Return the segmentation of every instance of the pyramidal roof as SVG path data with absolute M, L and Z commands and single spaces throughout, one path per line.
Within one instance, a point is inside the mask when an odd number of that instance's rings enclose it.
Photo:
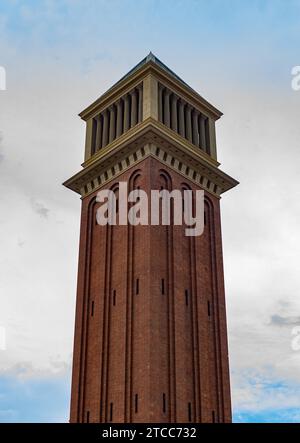
M 165 71 L 174 78 L 182 83 L 187 87 L 191 89 L 189 85 L 185 82 L 175 73 L 169 68 L 159 59 L 150 51 L 148 55 L 143 59 L 126 74 L 113 85 L 110 89 L 114 87 L 137 71 L 141 67 L 149 62 L 153 62 Z
M 172 78 L 178 82 L 184 87 L 189 90 L 192 94 L 196 95 L 202 102 L 206 106 L 219 118 L 223 114 L 221 112 L 205 99 L 196 91 L 192 88 L 174 72 L 159 59 L 150 51 L 148 55 L 144 58 L 136 65 L 131 69 L 115 83 L 100 96 L 97 100 L 90 105 L 79 114 L 81 118 L 85 119 L 94 108 L 100 101 L 104 99 L 116 88 L 128 79 L 145 66 L 152 63 L 167 74 Z

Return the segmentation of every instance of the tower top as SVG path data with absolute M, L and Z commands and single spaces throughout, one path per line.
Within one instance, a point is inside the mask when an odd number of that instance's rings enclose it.
M 204 109 L 215 121 L 223 115 L 221 111 L 219 110 L 205 99 L 164 63 L 150 51 L 148 55 L 145 57 L 124 75 L 94 102 L 82 111 L 79 115 L 83 120 L 87 120 L 93 111 L 98 108 L 101 103 L 105 103 L 109 97 L 111 97 L 121 89 L 126 88 L 126 85 L 131 83 L 136 79 L 141 78 L 145 75 L 150 72 L 173 84 L 174 87 L 180 88 L 178 92 L 179 95 L 184 94 L 188 94 L 192 99 L 197 101 L 198 105 Z
M 218 197 L 224 192 L 237 185 L 237 181 L 220 170 L 217 158 L 215 123 L 222 113 L 195 91 L 154 55 L 151 51 L 146 57 L 88 107 L 79 114 L 86 123 L 86 134 L 85 157 L 82 170 L 68 180 L 64 184 L 84 197 L 90 194 L 117 175 L 148 156 L 157 157 L 161 161 Z
M 186 87 L 193 89 L 185 82 L 173 71 L 166 65 L 157 57 L 150 51 L 148 55 L 144 58 L 117 82 L 112 86 L 112 88 L 118 84 L 125 79 L 128 78 L 134 73 L 142 67 L 148 63 L 151 62 L 155 64 L 166 72 L 166 73 L 174 78 L 180 82 Z

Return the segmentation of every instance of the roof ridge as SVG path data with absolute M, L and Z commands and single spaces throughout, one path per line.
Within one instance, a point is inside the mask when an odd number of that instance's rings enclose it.
M 187 87 L 190 89 L 192 89 L 188 84 L 166 65 L 157 57 L 150 51 L 146 57 L 145 57 L 131 69 L 115 83 L 105 92 L 107 92 L 114 88 L 117 85 L 130 76 L 135 72 L 142 66 L 152 61 L 160 67 L 170 75 L 175 78 L 182 83 Z

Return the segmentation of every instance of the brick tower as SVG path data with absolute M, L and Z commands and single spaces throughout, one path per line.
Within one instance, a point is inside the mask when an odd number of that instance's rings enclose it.
M 80 115 L 86 122 L 86 142 L 83 169 L 63 184 L 81 195 L 82 207 L 71 404 L 70 422 L 231 422 L 231 410 L 220 216 L 220 195 L 237 184 L 235 180 L 220 170 L 216 155 L 215 122 L 221 114 L 151 53 Z M 183 226 L 119 226 L 101 226 L 96 223 L 96 194 L 101 189 L 117 190 L 119 181 L 127 181 L 129 191 L 138 188 L 148 192 L 152 189 L 203 189 L 205 193 L 205 232 L 199 237 L 186 237 Z

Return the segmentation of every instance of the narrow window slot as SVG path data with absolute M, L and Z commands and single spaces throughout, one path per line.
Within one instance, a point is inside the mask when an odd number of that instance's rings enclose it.
M 161 281 L 161 292 L 164 296 L 165 292 L 165 282 L 163 278 Z
M 92 125 L 92 142 L 91 140 L 92 150 L 91 155 L 93 155 L 96 151 L 96 134 L 97 122 L 95 118 L 93 118 Z
M 136 293 L 138 296 L 139 292 L 139 279 L 136 279 Z
M 192 415 L 191 404 L 189 401 L 188 406 L 188 421 L 191 422 L 192 420 Z
M 212 422 L 215 423 L 215 412 L 213 409 L 212 414 Z
M 113 418 L 113 403 L 110 403 L 110 417 L 109 421 L 112 422 Z
M 87 411 L 86 422 L 89 423 L 90 419 L 90 411 Z
M 163 413 L 166 413 L 166 395 L 167 394 L 163 393 Z
M 207 219 L 206 212 L 204 212 L 204 223 L 205 227 L 207 223 Z
M 210 301 L 207 301 L 208 316 L 212 315 L 211 314 Z
M 189 299 L 188 301 L 189 297 L 189 292 L 186 288 L 185 293 L 185 303 L 187 307 L 188 305 L 188 303 Z
M 94 301 L 92 301 L 91 306 L 91 316 L 94 316 Z
M 135 394 L 135 413 L 139 412 L 138 411 L 138 394 Z
M 116 290 L 113 290 L 113 306 L 117 305 L 116 304 Z

